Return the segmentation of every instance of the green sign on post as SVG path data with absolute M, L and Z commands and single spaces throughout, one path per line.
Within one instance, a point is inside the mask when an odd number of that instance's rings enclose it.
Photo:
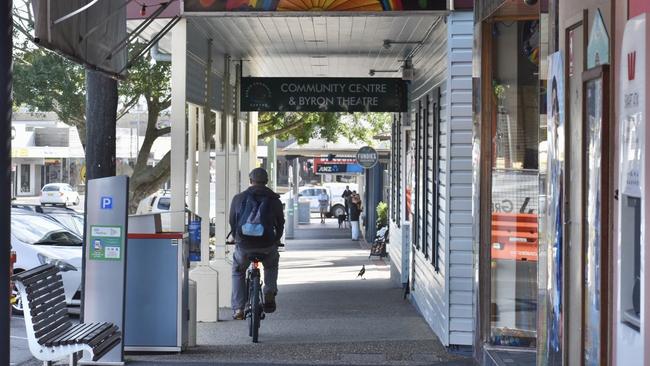
M 89 253 L 89 260 L 96 260 L 111 261 L 114 260 L 121 260 L 123 255 L 123 246 L 124 238 L 122 226 L 103 226 L 91 226 L 90 233 L 90 241 L 91 245 Z

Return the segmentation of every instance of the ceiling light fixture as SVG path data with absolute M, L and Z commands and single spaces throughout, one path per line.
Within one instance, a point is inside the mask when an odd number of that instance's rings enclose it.
M 383 48 L 388 50 L 391 49 L 392 45 L 395 44 L 413 44 L 420 45 L 424 42 L 420 41 L 395 41 L 387 39 L 383 41 Z
M 382 70 L 370 69 L 369 71 L 369 75 L 371 76 L 375 76 L 376 73 L 393 73 L 401 71 L 399 69 L 395 70 Z

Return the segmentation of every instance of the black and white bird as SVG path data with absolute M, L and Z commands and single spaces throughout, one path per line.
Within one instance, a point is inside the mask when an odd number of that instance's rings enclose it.
M 365 279 L 364 276 L 366 269 L 365 270 L 365 265 L 362 265 L 362 267 L 357 277 L 362 277 L 360 278 Z

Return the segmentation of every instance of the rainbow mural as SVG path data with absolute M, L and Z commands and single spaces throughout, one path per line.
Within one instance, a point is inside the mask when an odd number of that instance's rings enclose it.
M 446 10 L 447 1 L 443 0 L 184 0 L 184 13 L 236 12 L 242 11 L 265 12 L 308 12 L 312 11 L 321 12 L 376 12 L 399 11 L 425 11 Z

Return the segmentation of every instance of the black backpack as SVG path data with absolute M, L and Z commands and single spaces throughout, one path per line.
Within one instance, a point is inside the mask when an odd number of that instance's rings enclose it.
M 246 193 L 240 208 L 236 228 L 238 236 L 244 241 L 249 242 L 272 242 L 275 238 L 275 229 L 272 223 L 272 216 L 270 208 L 270 201 L 268 196 L 256 196 L 250 193 Z M 256 199 L 260 197 L 261 200 Z

